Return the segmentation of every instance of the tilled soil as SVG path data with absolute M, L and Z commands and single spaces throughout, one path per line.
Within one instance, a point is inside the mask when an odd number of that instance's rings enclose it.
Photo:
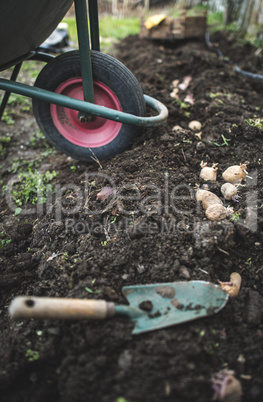
M 130 36 L 119 43 L 113 54 L 134 73 L 146 94 L 163 102 L 170 109 L 167 124 L 156 128 L 148 128 L 131 149 L 109 161 L 86 165 L 50 149 L 43 139 L 34 140 L 37 127 L 31 112 L 22 111 L 16 105 L 13 115 L 16 124 L 0 123 L 1 137 L 10 136 L 11 142 L 2 144 L 1 174 L 3 190 L 1 205 L 0 388 L 2 402 L 59 402 L 190 401 L 207 402 L 213 399 L 212 377 L 223 369 L 232 371 L 242 387 L 242 401 L 260 401 L 263 393 L 263 322 L 263 270 L 262 253 L 263 203 L 262 151 L 263 147 L 262 81 L 250 79 L 237 73 L 231 64 L 219 57 L 201 40 L 181 42 L 154 42 Z M 238 272 L 242 278 L 241 290 L 236 298 L 231 298 L 219 313 L 202 319 L 138 335 L 132 335 L 133 323 L 123 317 L 100 321 L 26 320 L 12 321 L 8 314 L 8 306 L 15 295 L 103 299 L 120 304 L 126 303 L 121 291 L 122 286 L 194 280 L 208 281 L 216 284 L 218 279 L 229 282 L 231 272 Z M 208 221 L 200 204 L 195 202 L 195 188 L 205 183 L 199 178 L 201 161 L 218 164 L 217 181 L 205 184 L 223 200 L 220 187 L 223 183 L 222 172 L 231 165 L 247 164 L 248 177 L 238 188 L 238 201 L 224 201 L 233 210 L 227 218 L 218 222 Z M 52 181 L 54 190 L 44 204 L 33 204 L 30 197 L 20 213 L 8 198 L 8 182 L 12 192 L 19 184 L 18 172 L 23 166 L 32 171 L 37 168 L 39 172 L 55 171 L 59 174 Z M 233 34 L 219 32 L 211 35 L 211 42 L 243 70 L 263 75 L 263 55 L 248 44 L 241 44 Z M 177 102 L 171 95 L 174 79 L 182 83 L 186 75 L 192 78 L 187 88 L 179 90 Z M 188 128 L 189 121 L 197 120 L 202 123 L 201 138 Z M 103 201 L 97 194 L 107 185 L 115 189 L 114 193 Z M 183 101 L 190 93 L 194 100 L 193 105 Z M 179 132 L 174 129 L 177 124 L 182 128 Z

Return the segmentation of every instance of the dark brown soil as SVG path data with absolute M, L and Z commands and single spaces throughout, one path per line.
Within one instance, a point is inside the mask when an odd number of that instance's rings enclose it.
M 49 208 L 27 204 L 18 216 L 12 211 L 5 192 L 1 199 L 0 360 L 0 399 L 4 402 L 82 402 L 86 401 L 101 402 L 147 401 L 152 402 L 211 401 L 214 393 L 211 381 L 213 375 L 223 369 L 233 370 L 242 385 L 244 402 L 262 401 L 263 387 L 263 262 L 262 258 L 263 198 L 262 163 L 263 159 L 262 100 L 263 81 L 253 81 L 235 72 L 232 66 L 221 59 L 201 41 L 175 43 L 153 42 L 131 36 L 120 43 L 114 53 L 137 77 L 145 93 L 163 102 L 170 109 L 167 125 L 147 129 L 130 150 L 109 161 L 86 166 L 57 152 L 48 151 L 44 140 L 30 141 L 37 128 L 31 113 L 15 109 L 15 125 L 0 122 L 1 137 L 9 135 L 12 141 L 2 144 L 1 180 L 4 187 L 29 162 L 43 172 L 55 170 L 59 174 L 53 180 L 57 191 L 49 198 Z M 241 291 L 237 297 L 230 299 L 222 311 L 209 317 L 176 326 L 138 335 L 131 335 L 133 324 L 124 318 L 115 318 L 104 321 L 40 321 L 34 320 L 12 321 L 8 314 L 8 307 L 14 296 L 25 295 L 102 299 L 125 305 L 121 290 L 124 285 L 150 284 L 179 281 L 200 280 L 217 283 L 217 279 L 228 282 L 231 272 L 238 272 L 242 277 Z M 236 220 L 225 219 L 220 222 L 208 221 L 202 208 L 194 200 L 194 186 L 203 184 L 199 176 L 201 160 L 209 164 L 218 163 L 218 181 L 207 185 L 221 198 L 222 172 L 229 166 L 247 162 L 248 178 L 239 189 L 240 201 L 226 203 L 234 208 Z M 263 56 L 249 45 L 240 44 L 233 36 L 220 32 L 211 36 L 211 42 L 219 45 L 220 50 L 242 69 L 263 75 Z M 170 96 L 173 81 L 190 75 L 192 79 L 188 87 L 178 93 L 181 100 L 191 93 L 196 101 L 186 109 Z M 103 201 L 96 199 L 103 186 L 115 184 L 118 194 Z M 201 141 L 187 126 L 192 119 L 202 122 Z M 261 119 L 261 127 L 249 125 L 247 119 Z M 176 124 L 184 129 L 178 133 L 172 129 Z M 36 208 L 33 212 L 24 215 L 25 208 Z M 18 171 L 13 167 L 17 157 Z

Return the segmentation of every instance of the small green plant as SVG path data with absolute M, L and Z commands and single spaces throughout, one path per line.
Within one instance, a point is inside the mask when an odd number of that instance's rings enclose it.
M 26 353 L 26 358 L 27 358 L 29 362 L 33 362 L 38 360 L 39 358 L 39 352 L 37 351 L 33 351 L 35 350 L 28 349 Z
M 44 151 L 40 154 L 41 158 L 40 160 L 41 162 L 44 158 L 54 155 L 56 153 L 56 149 L 49 146 L 47 142 L 46 145 L 46 150 Z
M 5 137 L 0 137 L 0 142 L 1 144 L 5 143 L 9 143 L 11 141 L 11 137 L 7 136 Z
M 22 211 L 22 208 L 21 207 L 17 207 L 15 210 L 14 214 L 15 216 L 19 215 Z
M 37 130 L 31 138 L 27 145 L 28 146 L 34 148 L 45 148 L 45 152 L 44 150 L 40 155 L 40 161 L 41 163 L 42 159 L 51 155 L 55 152 L 55 149 L 47 142 L 43 133 L 39 130 Z
M 227 139 L 224 135 L 221 135 L 221 137 L 223 141 L 221 144 L 220 144 L 216 142 L 212 142 L 211 140 L 211 143 L 219 147 L 226 146 L 230 145 L 227 143 L 232 140 L 231 139 Z
M 116 223 L 117 217 L 116 216 L 112 216 L 111 219 L 111 223 L 114 224 Z
M 90 293 L 93 294 L 98 294 L 102 292 L 101 290 L 93 290 L 88 287 L 85 287 L 85 290 Z
M 183 101 L 179 99 L 175 99 L 174 102 L 179 106 L 181 110 L 186 110 L 190 108 L 191 106 L 190 104 Z
M 12 125 L 16 122 L 15 121 L 13 117 L 13 113 L 9 111 L 7 111 L 7 108 L 4 112 L 1 120 L 5 122 L 8 125 Z
M 0 249 L 2 249 L 8 244 L 11 242 L 11 239 L 9 239 L 6 237 L 6 233 L 3 231 L 4 232 L 0 232 Z
M 43 331 L 41 330 L 37 330 L 36 333 L 39 338 L 40 342 L 42 339 Z
M 247 124 L 248 124 L 253 127 L 256 127 L 262 130 L 263 128 L 263 119 L 258 118 L 256 119 L 248 119 L 246 120 Z
M 42 204 L 46 202 L 47 196 L 49 192 L 53 194 L 55 190 L 50 182 L 59 174 L 55 171 L 48 171 L 44 173 L 40 173 L 36 170 L 32 171 L 24 172 L 18 174 L 19 182 L 15 185 L 11 194 L 14 202 L 20 207 L 28 203 L 35 204 L 37 203 Z
M 13 125 L 15 123 L 14 118 L 16 114 L 16 112 L 13 108 L 19 105 L 20 111 L 25 112 L 29 112 L 31 109 L 31 103 L 29 99 L 28 98 L 21 95 L 12 93 L 9 98 L 7 107 L 4 112 L 2 117 L 2 121 L 9 125 Z
M 11 137 L 9 136 L 5 136 L 7 137 L 0 137 L 0 157 L 1 157 L 5 156 L 6 152 L 7 152 L 6 147 L 10 142 L 11 141 Z
M 77 170 L 77 167 L 74 165 L 69 168 L 74 172 Z
M 231 139 L 227 139 L 224 135 L 221 135 L 223 142 L 222 147 L 224 145 L 228 146 L 229 145 L 228 142 L 232 140 Z
M 218 92 L 214 93 L 212 91 L 209 95 L 211 99 L 216 98 L 220 96 L 220 97 L 224 97 L 231 98 L 232 96 L 232 94 L 230 93 L 224 93 Z
M 31 138 L 28 144 L 31 147 L 35 148 L 39 147 L 40 143 L 41 145 L 45 139 L 44 134 L 39 130 L 37 130 Z
M 8 105 L 15 106 L 21 106 L 20 110 L 23 111 L 29 111 L 31 108 L 31 102 L 28 98 L 18 94 L 12 93 L 10 96 L 8 103 Z
M 41 157 L 36 160 L 30 161 L 20 158 L 15 157 L 14 159 L 13 157 L 12 163 L 8 170 L 11 173 L 16 173 L 19 171 L 20 173 L 24 172 L 33 171 L 31 170 L 37 168 L 40 166 L 40 162 L 42 161 Z
M 238 212 L 234 212 L 230 218 L 230 221 L 234 222 L 239 220 L 241 214 Z
M 179 107 L 181 111 L 182 109 L 183 115 L 187 118 L 189 118 L 191 116 L 191 112 L 187 110 L 192 106 L 190 104 L 183 101 L 179 99 L 174 99 L 174 101 L 173 102 L 177 104 Z
M 252 258 L 248 258 L 246 262 L 244 263 L 250 267 L 252 266 Z

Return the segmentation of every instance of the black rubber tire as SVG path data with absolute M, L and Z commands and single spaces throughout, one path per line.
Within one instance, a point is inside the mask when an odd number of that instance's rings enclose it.
M 77 145 L 71 142 L 62 135 L 55 126 L 52 117 L 49 103 L 33 99 L 33 109 L 34 115 L 39 126 L 48 141 L 57 149 L 75 159 L 86 162 L 94 162 L 94 159 L 103 160 L 109 159 L 131 147 L 135 138 L 142 130 L 140 127 L 132 125 L 122 124 L 118 135 L 110 142 L 102 146 L 90 148 Z M 93 80 L 100 82 L 107 86 L 114 94 L 117 97 L 123 112 L 131 113 L 137 116 L 145 116 L 146 107 L 142 90 L 137 80 L 131 72 L 120 62 L 114 58 L 101 52 L 91 51 L 91 55 L 93 76 Z M 60 55 L 46 65 L 39 74 L 34 86 L 54 92 L 62 84 L 69 79 L 81 76 L 80 61 L 79 51 L 72 51 Z

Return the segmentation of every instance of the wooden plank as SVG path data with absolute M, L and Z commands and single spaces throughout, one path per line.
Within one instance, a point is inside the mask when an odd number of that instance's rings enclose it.
M 187 17 L 186 19 L 185 34 L 185 38 L 194 37 L 204 36 L 206 29 L 206 16 L 199 16 L 197 17 Z
M 167 40 L 176 39 L 181 39 L 195 37 L 200 37 L 205 35 L 206 27 L 206 14 L 199 16 L 187 16 L 184 11 L 179 18 L 173 18 L 167 17 L 157 26 L 149 30 L 144 26 L 144 22 L 142 19 L 141 22 L 140 37 L 144 38 L 159 39 L 169 39 Z

